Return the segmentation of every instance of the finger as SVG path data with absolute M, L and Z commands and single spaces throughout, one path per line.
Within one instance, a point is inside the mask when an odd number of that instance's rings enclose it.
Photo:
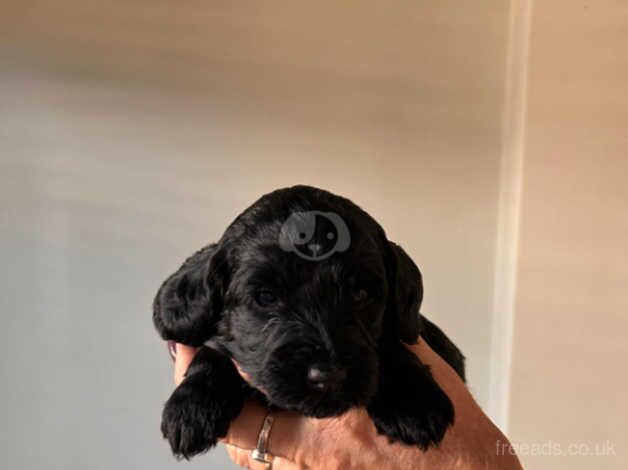
M 176 385 L 179 385 L 183 380 L 186 372 L 195 355 L 199 348 L 195 348 L 178 343 L 176 345 L 176 352 L 174 374 L 174 380 Z
M 251 458 L 251 451 L 247 449 L 243 449 L 233 445 L 227 444 L 226 447 L 228 454 L 231 459 L 236 465 L 253 470 L 265 470 L 266 468 L 264 463 L 256 461 Z M 281 457 L 275 457 L 272 462 L 272 470 L 297 470 L 305 468 L 299 466 L 295 463 Z
M 274 456 L 278 456 L 291 461 L 296 461 L 296 452 L 295 451 L 304 431 L 303 429 L 307 419 L 291 412 L 283 411 L 271 411 L 274 419 L 268 441 L 268 451 Z M 245 404 L 241 413 L 231 424 L 224 440 L 227 443 L 249 451 L 255 448 L 257 444 L 257 439 L 265 417 L 268 412 L 267 408 L 256 402 L 250 401 Z
M 251 468 L 249 464 L 249 458 L 246 454 L 250 452 L 250 451 L 239 448 L 239 447 L 228 444 L 225 447 L 230 458 L 235 464 L 241 467 L 246 468 Z
M 250 401 L 245 403 L 243 409 L 237 418 L 232 422 L 224 439 L 226 443 L 233 445 L 240 448 L 252 450 L 256 447 L 258 433 L 261 427 L 268 410 L 257 402 Z M 275 429 L 271 429 L 271 434 L 275 434 Z

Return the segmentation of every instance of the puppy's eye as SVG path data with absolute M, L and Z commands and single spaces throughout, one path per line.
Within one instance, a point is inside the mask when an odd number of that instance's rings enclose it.
M 362 288 L 355 288 L 352 292 L 352 299 L 355 304 L 363 304 L 367 303 L 370 299 L 370 297 L 369 293 L 366 289 Z
M 277 296 L 272 290 L 267 288 L 263 288 L 256 291 L 255 295 L 255 299 L 257 303 L 261 306 L 265 307 L 273 305 L 277 300 Z

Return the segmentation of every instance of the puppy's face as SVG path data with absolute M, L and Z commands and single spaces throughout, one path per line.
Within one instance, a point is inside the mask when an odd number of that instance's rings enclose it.
M 352 202 L 316 188 L 298 186 L 276 191 L 261 198 L 233 221 L 217 244 L 209 245 L 191 257 L 164 282 L 155 299 L 153 320 L 162 337 L 193 345 L 210 344 L 230 355 L 250 377 L 254 386 L 264 392 L 275 405 L 311 416 L 320 417 L 342 414 L 349 407 L 367 404 L 378 389 L 381 349 L 392 342 L 416 342 L 420 329 L 418 310 L 422 295 L 420 272 L 404 251 L 387 239 L 379 224 Z
M 225 296 L 221 332 L 228 350 L 244 371 L 248 373 L 255 386 L 264 392 L 275 405 L 285 409 L 293 409 L 305 415 L 320 417 L 340 414 L 352 406 L 365 404 L 376 391 L 378 376 L 377 343 L 381 334 L 387 294 L 386 274 L 381 253 L 376 245 L 354 240 L 354 248 L 319 261 L 304 259 L 293 252 L 285 252 L 271 236 L 264 239 L 251 239 L 240 255 L 240 262 L 234 272 Z M 314 236 L 310 243 L 321 242 Z

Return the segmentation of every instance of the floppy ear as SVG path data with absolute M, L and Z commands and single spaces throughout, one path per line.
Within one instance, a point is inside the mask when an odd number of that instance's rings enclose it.
M 153 303 L 153 323 L 163 339 L 172 340 L 194 346 L 200 346 L 213 335 L 222 309 L 222 293 L 223 287 L 213 266 L 213 262 L 217 251 L 217 244 L 211 244 L 188 258 L 176 272 L 166 279 L 159 289 Z
M 416 344 L 422 329 L 421 318 L 419 314 L 419 310 L 423 296 L 422 276 L 418 268 L 402 248 L 389 240 L 387 248 L 387 261 L 389 289 L 389 297 L 387 309 L 400 339 L 407 344 Z

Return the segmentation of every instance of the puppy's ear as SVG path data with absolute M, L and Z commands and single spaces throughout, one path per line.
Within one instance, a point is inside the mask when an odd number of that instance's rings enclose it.
M 222 293 L 224 285 L 222 281 L 220 271 L 224 270 L 224 262 L 216 270 L 215 266 L 217 259 L 217 244 L 212 244 L 202 249 L 187 259 L 177 271 L 164 281 L 158 291 L 153 303 L 153 321 L 156 328 L 163 339 L 172 340 L 194 346 L 200 346 L 215 333 L 216 324 L 222 310 Z
M 422 276 L 418 268 L 402 248 L 389 240 L 387 248 L 387 264 L 389 288 L 388 314 L 401 340 L 408 344 L 415 344 L 421 332 L 421 319 L 419 311 L 423 296 Z

